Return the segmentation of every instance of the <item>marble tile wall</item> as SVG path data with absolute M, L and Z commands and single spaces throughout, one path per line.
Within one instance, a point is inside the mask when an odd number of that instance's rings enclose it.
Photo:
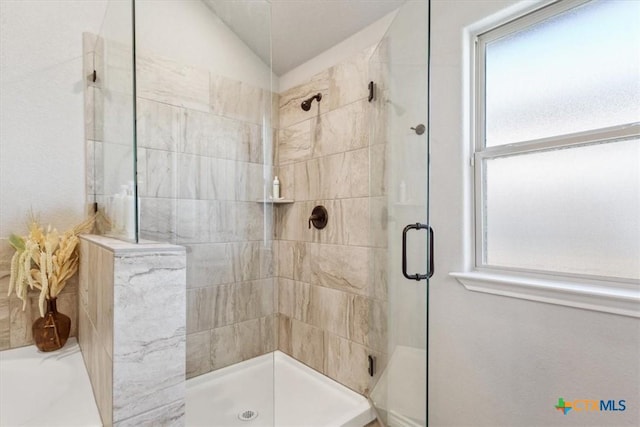
M 187 332 L 188 376 L 196 375 L 275 349 L 273 257 L 271 241 L 273 237 L 273 213 L 270 205 L 255 202 L 264 199 L 270 186 L 273 162 L 272 143 L 274 132 L 263 124 L 278 117 L 278 97 L 269 91 L 145 51 L 143 46 L 137 46 L 137 164 L 141 238 L 184 245 L 187 249 Z M 131 75 L 130 48 L 90 34 L 84 34 L 85 74 L 89 75 L 94 68 L 98 71 L 98 82 L 87 79 L 85 87 L 85 120 L 87 155 L 87 193 L 90 199 L 104 206 L 106 198 L 129 180 L 131 145 L 127 114 L 131 109 L 131 96 L 127 97 Z M 210 347 L 212 341 L 220 345 L 220 337 L 226 337 L 239 344 L 231 357 L 216 356 L 219 349 Z M 208 348 L 206 354 L 195 351 L 203 345 Z M 266 324 L 273 328 L 267 333 L 264 329 Z M 101 230 L 108 232 L 109 227 L 106 223 Z M 122 129 L 112 124 L 122 122 Z
M 163 420 L 162 425 L 184 425 L 186 326 L 186 259 L 184 248 L 163 244 L 129 244 L 101 236 L 83 236 L 81 240 L 79 341 L 104 425 L 141 425 L 145 422 Z
M 271 205 L 256 202 L 265 198 L 270 190 L 273 162 L 271 127 L 265 126 L 271 118 L 277 98 L 270 91 L 149 53 L 138 53 L 137 96 L 138 187 L 140 199 L 141 238 L 180 244 L 187 248 L 187 377 L 195 376 L 275 350 L 275 285 L 273 277 L 273 214 Z
M 383 268 L 386 243 L 385 176 L 385 140 L 370 141 L 371 108 L 366 100 L 370 49 L 317 75 L 304 84 L 277 96 L 263 89 L 145 53 L 139 61 L 138 122 L 138 176 L 142 238 L 181 244 L 187 248 L 186 377 L 191 377 L 279 348 L 360 393 L 367 393 L 373 381 L 367 375 L 367 355 L 376 355 L 380 367 L 385 361 L 386 289 Z M 272 206 L 255 202 L 269 194 L 273 163 L 281 182 L 281 195 L 297 200 L 293 205 Z M 329 211 L 329 225 L 322 231 L 307 229 L 307 219 L 314 205 L 323 203 Z M 300 108 L 301 100 L 320 91 L 324 98 L 306 113 Z M 278 128 L 272 131 L 262 126 L 262 117 L 271 118 Z
M 7 239 L 0 239 L 0 351 L 7 349 L 25 346 L 33 344 L 32 331 L 31 327 L 33 323 L 40 315 L 38 305 L 39 291 L 30 291 L 29 300 L 24 310 L 22 301 L 16 297 L 15 292 L 8 296 L 10 272 L 10 262 L 14 252 Z M 71 336 L 76 336 L 78 328 L 78 313 L 77 309 L 78 293 L 78 276 L 74 275 L 69 281 L 59 296 L 57 304 L 58 310 L 71 318 Z
M 380 112 L 368 103 L 368 61 L 373 49 L 367 49 L 354 57 L 316 75 L 306 83 L 280 94 L 277 163 L 283 196 L 295 200 L 294 204 L 277 206 L 275 231 L 277 242 L 275 273 L 277 277 L 278 348 L 317 370 L 360 393 L 367 394 L 377 379 L 368 375 L 368 355 L 376 357 L 380 373 L 386 363 L 387 339 L 387 296 L 384 269 L 386 264 L 385 153 L 384 139 L 371 139 L 369 122 Z M 309 229 L 307 220 L 314 205 L 325 205 L 330 219 L 324 230 Z M 306 112 L 300 108 L 301 101 L 320 91 L 323 99 Z

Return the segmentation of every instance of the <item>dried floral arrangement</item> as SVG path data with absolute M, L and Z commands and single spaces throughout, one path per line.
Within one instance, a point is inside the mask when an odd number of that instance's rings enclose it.
M 11 260 L 11 267 L 9 289 L 9 296 L 15 288 L 16 295 L 23 301 L 23 311 L 26 307 L 28 296 L 28 291 L 35 288 L 40 290 L 39 305 L 41 316 L 44 316 L 45 306 L 45 300 L 56 298 L 64 288 L 70 278 L 77 272 L 79 264 L 79 257 L 78 248 L 79 240 L 78 235 L 92 230 L 95 220 L 95 216 L 90 217 L 81 223 L 61 234 L 49 225 L 45 230 L 37 219 L 32 214 L 28 227 L 29 234 L 23 237 L 13 234 L 9 237 L 9 242 L 16 251 Z

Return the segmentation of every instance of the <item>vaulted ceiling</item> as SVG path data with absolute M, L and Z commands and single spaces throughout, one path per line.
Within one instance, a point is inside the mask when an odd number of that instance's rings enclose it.
M 275 74 L 281 75 L 321 53 L 397 8 L 406 0 L 234 0 L 203 0 L 264 62 L 268 63 L 270 50 L 272 50 L 272 66 Z

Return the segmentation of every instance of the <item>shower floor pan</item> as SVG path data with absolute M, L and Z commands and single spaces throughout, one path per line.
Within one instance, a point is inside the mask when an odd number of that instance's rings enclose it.
M 288 427 L 362 427 L 375 419 L 375 415 L 366 398 L 321 374 L 281 352 L 276 352 L 261 356 L 187 380 L 186 419 L 186 426 L 254 427 L 259 426 Z

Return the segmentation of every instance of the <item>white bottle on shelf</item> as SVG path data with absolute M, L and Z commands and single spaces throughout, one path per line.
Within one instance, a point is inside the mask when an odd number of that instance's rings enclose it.
M 113 214 L 111 218 L 112 226 L 112 233 L 120 234 L 124 231 L 125 227 L 125 201 L 127 194 L 127 185 L 120 185 L 120 192 L 115 194 L 113 197 Z
M 123 199 L 124 221 L 124 230 L 127 238 L 132 239 L 135 237 L 134 230 L 135 232 L 135 201 L 133 196 L 134 190 L 134 185 L 133 181 L 129 181 L 126 191 L 126 195 Z
M 277 175 L 274 179 L 273 182 L 273 190 L 272 188 L 273 198 L 275 200 L 280 199 L 280 182 Z

